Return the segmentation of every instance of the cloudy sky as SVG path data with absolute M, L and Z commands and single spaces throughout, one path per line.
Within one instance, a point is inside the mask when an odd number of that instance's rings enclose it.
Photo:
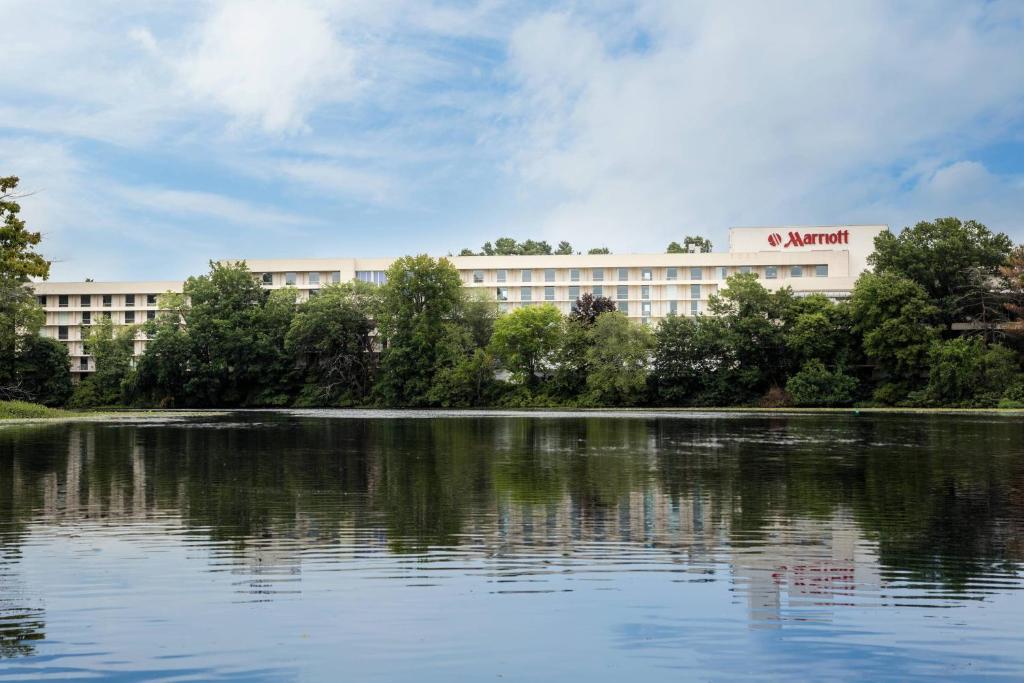
M 578 248 L 605 245 L 616 251 L 662 251 L 668 241 L 696 232 L 724 248 L 729 225 L 884 223 L 896 227 L 945 214 L 974 218 L 1024 241 L 1024 2 L 720 2 L 591 0 L 561 4 L 411 0 L 246 0 L 235 2 L 1 0 L 4 66 L 0 73 L 0 174 L 21 176 L 25 217 L 44 237 L 55 279 L 179 278 L 203 270 L 208 258 L 391 255 L 424 251 L 439 255 L 503 235 L 570 241 Z

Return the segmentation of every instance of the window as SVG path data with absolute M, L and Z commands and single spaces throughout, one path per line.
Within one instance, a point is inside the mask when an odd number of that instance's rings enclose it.
M 592 270 L 592 281 L 604 281 L 604 268 L 596 268 Z
M 643 316 L 650 316 L 652 309 L 652 304 L 649 302 L 642 302 L 641 312 Z
M 103 307 L 112 307 L 112 295 L 107 294 L 102 296 L 102 303 Z
M 316 288 L 308 290 L 308 294 L 309 298 L 312 298 L 319 295 L 321 289 L 317 289 Z
M 520 274 L 520 278 L 521 282 L 532 282 L 532 271 L 527 269 L 523 269 Z
M 803 276 L 803 267 L 799 265 L 795 265 L 790 267 L 790 276 L 796 278 Z
M 699 303 L 696 299 L 691 301 L 690 311 L 691 315 L 696 316 L 699 311 Z
M 157 306 L 157 294 L 147 294 L 147 306 Z
M 666 280 L 674 280 L 678 279 L 678 267 L 669 267 L 666 271 Z
M 331 274 L 331 283 L 336 284 L 341 282 L 341 271 L 332 271 Z
M 124 314 L 124 320 L 125 324 L 135 324 L 135 311 L 126 311 Z
M 91 325 L 91 311 L 84 311 L 82 314 L 82 325 L 86 326 Z
M 101 313 L 103 314 L 102 315 L 105 320 L 111 320 L 112 316 L 111 312 L 109 311 L 105 311 Z
M 628 301 L 617 301 L 617 307 L 618 311 L 626 315 L 629 313 L 628 308 Z
M 652 281 L 652 268 L 643 268 L 641 272 L 641 279 L 644 281 Z
M 381 285 L 386 284 L 387 280 L 386 271 L 376 271 L 355 271 L 356 279 L 360 281 L 366 282 L 377 285 Z
M 593 287 L 593 295 L 595 298 L 598 297 L 602 297 L 603 295 L 603 286 L 598 285 Z
M 83 356 L 79 360 L 79 368 L 84 371 L 87 370 L 89 365 L 88 358 Z
M 262 284 L 269 286 L 273 284 L 273 274 L 269 272 L 263 272 L 261 278 Z
M 45 308 L 47 305 L 47 298 L 45 295 L 42 295 L 38 296 L 38 301 L 39 305 Z
M 718 269 L 719 279 L 724 280 L 728 278 L 728 267 L 719 267 Z
M 58 313 L 58 319 L 57 321 L 59 325 L 71 325 L 71 315 L 69 312 L 65 312 L 61 311 L 63 312 Z
M 740 266 L 739 271 L 742 274 L 748 274 L 752 272 L 752 267 L 750 266 Z
M 156 319 L 156 311 L 152 310 L 150 310 L 146 312 L 146 319 L 151 321 Z
M 69 304 L 69 299 L 68 295 L 58 295 L 58 306 L 62 308 L 67 308 Z
M 135 294 L 129 294 L 125 296 L 125 307 L 135 307 Z
M 700 285 L 690 285 L 690 298 L 694 300 L 699 300 L 701 297 L 701 289 Z
M 294 286 L 297 282 L 297 273 L 293 272 L 286 272 L 285 277 L 285 284 L 289 286 Z
M 623 300 L 628 299 L 628 285 L 619 285 L 616 289 L 616 298 L 619 300 Z
M 668 306 L 669 314 L 674 315 L 678 314 L 678 302 L 674 300 L 670 301 Z
M 678 285 L 666 285 L 666 297 L 669 299 L 673 299 L 678 298 Z
M 570 269 L 570 281 L 575 282 L 580 281 L 580 269 L 576 268 L 574 269 Z
M 574 302 L 580 298 L 580 286 L 569 286 L 569 299 Z
M 650 299 L 650 285 L 641 285 L 641 299 Z
M 68 326 L 58 326 L 58 340 L 68 340 Z
M 828 277 L 828 264 L 822 265 L 815 265 L 815 277 Z
M 484 283 L 484 270 L 474 270 L 472 277 L 474 283 Z
M 507 282 L 507 275 L 508 271 L 505 269 L 498 269 L 496 272 L 496 278 L 497 282 Z
M 618 281 L 629 281 L 629 268 L 618 268 Z
M 702 280 L 702 268 L 690 268 L 690 280 Z
M 320 285 L 320 272 L 310 272 L 307 276 L 308 280 L 308 284 L 313 285 Z
M 766 266 L 765 275 L 766 279 L 776 279 L 778 276 L 778 271 L 777 266 Z
M 555 290 L 554 286 L 544 286 L 544 301 L 555 301 Z
M 527 302 L 532 301 L 532 288 L 528 287 L 520 287 L 520 301 Z
M 496 301 L 508 301 L 508 287 L 496 287 Z
M 544 282 L 555 282 L 555 269 L 549 268 L 544 270 Z
M 86 308 L 91 306 L 91 296 L 87 295 L 82 295 L 80 298 L 80 307 Z

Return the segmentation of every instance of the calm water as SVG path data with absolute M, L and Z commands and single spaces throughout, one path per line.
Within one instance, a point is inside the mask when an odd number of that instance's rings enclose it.
M 0 427 L 0 680 L 24 678 L 423 680 L 653 680 L 761 678 L 1024 677 L 1024 421 L 1018 418 L 959 416 L 556 415 L 251 412 L 172 421 Z

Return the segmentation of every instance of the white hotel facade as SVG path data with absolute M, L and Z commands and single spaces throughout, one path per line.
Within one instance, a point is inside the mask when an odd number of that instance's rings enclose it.
M 822 293 L 836 300 L 848 297 L 858 276 L 866 269 L 875 236 L 888 228 L 883 225 L 848 225 L 819 227 L 789 226 L 730 229 L 728 252 L 695 253 L 505 256 L 448 256 L 460 273 L 465 288 L 492 296 L 505 311 L 526 305 L 551 303 L 567 315 L 573 302 L 586 292 L 616 300 L 619 309 L 638 322 L 654 324 L 669 315 L 697 316 L 706 313 L 708 298 L 724 286 L 727 276 L 742 272 L 755 273 L 769 290 L 789 286 L 798 294 Z M 92 323 L 107 316 L 117 325 L 138 325 L 156 316 L 160 294 L 183 291 L 183 281 L 122 282 L 44 282 L 33 283 L 34 291 L 47 314 L 42 334 L 67 343 L 73 373 L 80 375 L 95 370 L 91 358 L 85 353 L 84 340 Z M 295 287 L 299 302 L 304 301 L 328 284 L 356 279 L 380 284 L 394 258 L 322 258 L 298 259 L 246 260 L 248 267 L 267 289 Z M 143 351 L 147 338 L 139 331 L 135 344 L 136 355 Z

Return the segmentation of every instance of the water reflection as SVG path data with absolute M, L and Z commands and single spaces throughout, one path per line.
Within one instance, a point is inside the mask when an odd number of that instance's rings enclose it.
M 694 614 L 716 638 L 715 617 L 722 605 L 743 605 L 745 628 L 754 632 L 832 624 L 845 611 L 948 607 L 995 600 L 1019 587 L 1024 550 L 1024 423 L 983 417 L 723 416 L 610 418 L 606 416 L 561 418 L 464 416 L 433 419 L 359 419 L 266 413 L 241 413 L 228 417 L 167 423 L 54 425 L 0 428 L 0 657 L 32 657 L 48 635 L 46 601 L 74 604 L 75 590 L 29 582 L 24 556 L 71 562 L 99 562 L 109 573 L 164 552 L 189 568 L 200 562 L 208 575 L 224 576 L 233 604 L 302 602 L 308 591 L 320 600 L 353 584 L 424 589 L 458 585 L 458 590 L 501 597 L 586 591 L 592 601 L 643 581 L 645 586 L 685 585 L 710 601 Z M 638 611 L 608 606 L 607 620 L 621 649 L 676 652 L 695 633 L 659 615 L 656 598 Z M 78 586 L 87 599 L 95 589 L 113 603 L 137 599 L 127 590 Z M 186 592 L 177 599 L 200 604 L 212 595 Z

